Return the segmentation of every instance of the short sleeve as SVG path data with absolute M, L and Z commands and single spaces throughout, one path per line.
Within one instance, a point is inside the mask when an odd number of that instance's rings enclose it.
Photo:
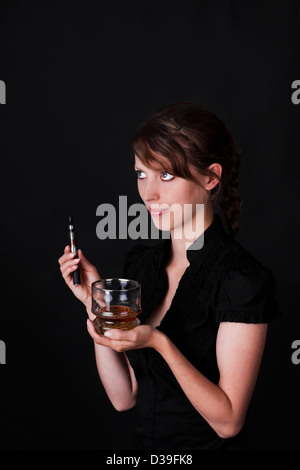
M 217 294 L 215 313 L 217 322 L 229 321 L 230 322 L 257 323 L 266 323 L 282 315 L 281 314 L 275 295 L 275 283 L 272 273 L 267 269 L 262 268 L 258 270 L 232 270 L 226 273 L 220 282 Z

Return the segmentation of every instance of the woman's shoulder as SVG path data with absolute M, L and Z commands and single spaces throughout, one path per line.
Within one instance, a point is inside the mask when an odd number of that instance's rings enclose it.
M 228 238 L 223 246 L 224 252 L 224 264 L 227 269 L 225 270 L 231 269 L 245 271 L 254 272 L 258 272 L 262 271 L 270 274 L 271 272 L 269 268 L 263 264 L 261 260 L 242 244 L 234 238 Z
M 266 266 L 253 254 L 235 239 L 225 241 L 227 242 L 223 246 L 224 251 L 221 264 L 217 295 L 217 315 L 218 321 L 266 322 L 281 315 L 276 298 L 276 284 L 274 276 L 270 268 Z
M 197 256 L 200 262 L 203 257 L 209 262 L 216 265 L 219 269 L 225 273 L 231 270 L 251 271 L 252 272 L 263 271 L 268 270 L 257 257 L 248 250 L 243 244 L 239 242 L 236 236 L 226 230 L 223 222 L 220 217 L 216 215 L 213 223 L 204 234 L 203 255 L 192 254 L 197 261 Z

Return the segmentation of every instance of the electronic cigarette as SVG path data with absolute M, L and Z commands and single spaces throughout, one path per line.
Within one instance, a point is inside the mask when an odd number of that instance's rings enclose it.
M 72 216 L 69 216 L 69 235 L 71 251 L 75 256 L 75 258 L 78 258 L 78 252 L 76 239 Z M 77 285 L 81 283 L 80 280 L 79 265 L 78 268 L 73 273 L 73 281 L 74 285 Z

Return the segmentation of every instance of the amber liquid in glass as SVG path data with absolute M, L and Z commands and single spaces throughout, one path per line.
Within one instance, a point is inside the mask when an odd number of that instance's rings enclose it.
M 97 312 L 97 316 L 93 321 L 97 332 L 102 335 L 109 329 L 114 328 L 124 330 L 129 330 L 140 324 L 140 322 L 136 317 L 140 314 L 141 310 L 135 311 L 130 307 L 119 305 L 112 305 L 109 307 L 101 307 Z

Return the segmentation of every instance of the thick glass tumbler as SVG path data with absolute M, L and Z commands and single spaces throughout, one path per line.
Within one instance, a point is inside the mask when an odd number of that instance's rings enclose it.
M 128 279 L 116 278 L 98 280 L 92 283 L 92 313 L 97 316 L 94 320 L 95 330 L 102 335 L 109 329 L 114 328 L 125 330 L 131 329 L 140 324 L 137 317 L 141 311 L 141 286 L 137 281 Z

